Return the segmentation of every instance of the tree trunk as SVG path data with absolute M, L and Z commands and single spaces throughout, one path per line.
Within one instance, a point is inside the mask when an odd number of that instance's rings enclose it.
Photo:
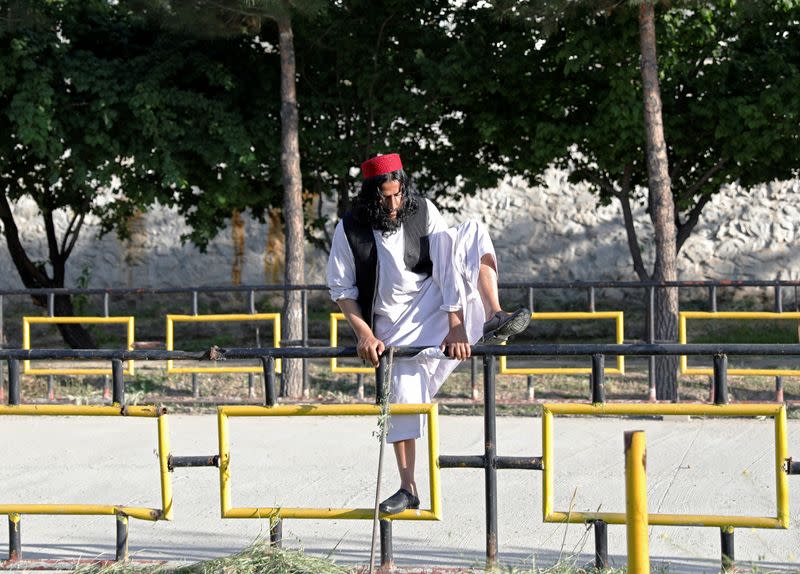
M 296 94 L 296 73 L 292 26 L 286 3 L 287 15 L 278 19 L 279 42 L 281 62 L 281 111 L 282 145 L 281 162 L 284 193 L 283 211 L 285 223 L 285 276 L 284 281 L 286 285 L 304 284 L 304 231 L 299 144 L 299 121 Z M 302 338 L 302 319 L 301 296 L 299 291 L 287 290 L 285 294 L 283 311 L 284 327 L 283 338 L 296 341 Z M 292 398 L 301 398 L 303 393 L 302 374 L 302 362 L 298 360 L 283 360 L 283 379 L 287 395 Z
M 233 210 L 231 220 L 233 249 L 234 249 L 232 268 L 231 281 L 232 285 L 241 285 L 242 273 L 244 264 L 245 244 L 245 224 L 240 212 L 237 210 Z
M 3 228 L 10 256 L 18 272 L 24 286 L 29 289 L 40 288 L 63 288 L 64 284 L 66 265 L 66 257 L 59 256 L 54 260 L 50 261 L 54 271 L 54 278 L 50 278 L 42 267 L 30 260 L 20 240 L 19 233 L 9 202 L 4 194 L 0 194 L 0 220 L 3 224 Z M 71 348 L 86 349 L 97 348 L 90 333 L 82 326 L 77 324 L 58 324 L 58 329 L 63 339 Z M 54 315 L 59 316 L 68 316 L 75 315 L 71 297 L 67 295 L 59 295 L 54 298 Z M 48 299 L 45 295 L 32 297 L 35 304 L 44 307 L 48 307 Z M 52 213 L 42 210 L 44 217 L 52 217 Z
M 656 255 L 652 280 L 661 282 L 677 280 L 677 252 L 675 220 L 675 211 L 669 174 L 666 142 L 664 136 L 656 50 L 655 23 L 654 7 L 651 1 L 645 0 L 640 7 L 639 17 L 640 27 L 641 71 L 643 83 L 644 117 L 646 140 L 650 214 L 654 227 Z M 678 292 L 676 287 L 656 290 L 655 329 L 656 339 L 660 341 L 677 341 Z M 677 357 L 666 357 L 656 360 L 656 399 L 677 400 Z

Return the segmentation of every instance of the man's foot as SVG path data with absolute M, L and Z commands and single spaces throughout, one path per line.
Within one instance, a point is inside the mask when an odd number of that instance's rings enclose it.
M 484 323 L 484 333 L 480 342 L 486 345 L 495 345 L 500 344 L 506 341 L 511 337 L 525 331 L 530 322 L 530 311 L 524 307 L 512 313 L 508 313 L 503 311 L 498 311 L 489 320 Z
M 418 509 L 420 505 L 420 499 L 404 488 L 401 488 L 394 494 L 379 504 L 379 508 L 380 512 L 386 514 L 396 514 L 408 509 Z

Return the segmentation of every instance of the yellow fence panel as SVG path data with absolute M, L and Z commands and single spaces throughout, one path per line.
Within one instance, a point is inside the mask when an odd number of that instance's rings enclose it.
M 104 317 L 94 316 L 56 316 L 52 317 L 30 316 L 23 316 L 23 349 L 31 350 L 31 337 L 30 328 L 31 324 L 127 324 L 127 343 L 126 350 L 132 350 L 135 339 L 135 325 L 133 316 Z M 113 371 L 109 368 L 31 368 L 29 360 L 24 360 L 23 365 L 23 373 L 34 375 L 111 375 Z M 129 360 L 123 374 L 134 375 L 134 360 Z
M 336 357 L 330 358 L 330 368 L 333 373 L 366 374 L 374 374 L 375 370 L 373 367 L 339 366 Z M 338 347 L 338 322 L 346 320 L 343 313 L 330 313 L 330 347 Z
M 380 405 L 350 404 L 334 405 L 302 405 L 258 406 L 218 406 L 218 428 L 221 518 L 250 518 L 273 519 L 284 518 L 307 519 L 374 519 L 374 508 L 313 508 L 291 507 L 233 507 L 231 501 L 231 480 L 228 420 L 233 417 L 350 416 L 381 416 Z M 415 414 L 427 414 L 428 429 L 429 478 L 431 507 L 427 509 L 408 509 L 392 516 L 392 520 L 441 520 L 441 501 L 438 445 L 439 441 L 438 420 L 438 407 L 434 404 L 393 404 L 389 406 L 390 415 Z
M 772 320 L 800 320 L 800 312 L 707 312 L 685 311 L 679 313 L 679 344 L 687 344 L 687 319 L 727 319 Z M 776 376 L 800 376 L 800 369 L 763 369 L 729 368 L 726 372 L 731 375 Z M 695 375 L 713 375 L 713 368 L 693 368 L 688 366 L 688 359 L 684 354 L 680 359 L 680 374 Z
M 173 500 L 171 479 L 168 468 L 169 444 L 169 434 L 166 410 L 156 406 L 129 406 L 125 407 L 92 405 L 1 405 L 0 416 L 8 415 L 15 416 L 97 416 L 157 418 L 158 451 L 160 475 L 162 507 L 159 509 L 112 505 L 86 504 L 0 504 L 0 515 L 121 515 L 148 521 L 171 520 L 173 516 Z
M 281 317 L 279 313 L 255 313 L 253 314 L 219 314 L 197 315 L 185 315 L 167 314 L 166 319 L 166 350 L 170 351 L 174 350 L 174 323 L 244 322 L 273 321 L 273 348 L 279 348 L 281 337 Z M 194 374 L 207 373 L 215 374 L 226 373 L 261 373 L 264 369 L 260 366 L 225 366 L 203 367 L 174 367 L 174 360 L 167 360 L 167 374 L 190 373 Z M 276 372 L 281 373 L 281 359 L 276 359 Z
M 554 502 L 554 445 L 553 420 L 556 415 L 570 415 L 595 416 L 608 415 L 621 416 L 668 415 L 723 417 L 770 417 L 774 419 L 775 458 L 773 462 L 776 480 L 776 517 L 674 514 L 648 514 L 649 525 L 736 527 L 782 529 L 789 528 L 788 477 L 783 470 L 783 464 L 788 455 L 785 406 L 781 404 L 746 404 L 724 405 L 684 404 L 573 404 L 543 404 L 542 431 L 543 475 L 543 522 L 574 523 L 584 523 L 595 520 L 602 520 L 610 524 L 626 524 L 626 512 L 582 512 L 553 510 Z
M 620 311 L 605 311 L 603 312 L 545 312 L 531 313 L 531 321 L 560 320 L 604 320 L 613 319 L 615 323 L 615 344 L 622 344 L 624 340 L 624 313 Z M 504 355 L 499 360 L 499 374 L 519 374 L 530 375 L 553 374 L 591 374 L 591 367 L 579 368 L 565 368 L 561 367 L 547 368 L 511 368 L 507 366 L 507 359 Z M 625 370 L 624 356 L 619 355 L 616 368 L 606 368 L 605 373 L 610 374 L 624 374 Z

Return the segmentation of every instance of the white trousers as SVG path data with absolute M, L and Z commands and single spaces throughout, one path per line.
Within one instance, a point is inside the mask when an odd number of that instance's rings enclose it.
M 470 344 L 475 344 L 482 336 L 485 312 L 478 288 L 478 280 L 481 256 L 489 254 L 497 261 L 493 245 L 484 225 L 474 220 L 468 220 L 457 227 L 431 236 L 430 250 L 434 268 L 433 277 L 426 281 L 411 305 L 395 323 L 385 316 L 375 316 L 375 335 L 387 346 L 424 346 L 432 348 L 414 357 L 394 360 L 389 402 L 410 404 L 428 403 L 458 364 L 457 360 L 446 359 L 438 348 L 449 332 L 448 312 L 443 309 L 442 282 L 453 282 L 444 289 L 456 289 L 464 317 L 465 327 Z M 391 417 L 387 439 L 390 443 L 421 437 L 425 424 L 425 415 L 397 415 Z

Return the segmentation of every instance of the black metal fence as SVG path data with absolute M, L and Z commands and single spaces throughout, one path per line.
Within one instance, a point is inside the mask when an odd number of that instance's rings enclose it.
M 643 304 L 644 329 L 639 332 L 642 336 L 634 340 L 655 344 L 655 303 L 657 289 L 677 288 L 680 293 L 692 293 L 692 305 L 697 305 L 697 292 L 706 291 L 705 309 L 712 312 L 717 312 L 720 292 L 724 290 L 753 289 L 772 291 L 773 308 L 775 312 L 783 312 L 785 304 L 792 303 L 795 309 L 800 309 L 798 294 L 799 281 L 774 279 L 776 280 L 737 280 L 654 282 L 622 281 L 505 282 L 500 284 L 501 290 L 515 292 L 517 300 L 527 299 L 527 305 L 533 312 L 545 292 L 585 293 L 585 309 L 591 312 L 596 310 L 599 291 L 608 290 L 632 291 L 639 293 Z M 298 340 L 282 340 L 281 345 L 285 347 L 300 346 L 320 346 L 330 344 L 326 339 L 314 339 L 309 336 L 309 294 L 326 292 L 327 286 L 318 284 L 292 285 L 265 285 L 258 285 L 158 288 L 58 289 L 0 289 L 0 346 L 4 345 L 6 329 L 4 310 L 7 298 L 36 296 L 47 300 L 48 316 L 54 316 L 56 295 L 101 296 L 104 317 L 111 313 L 111 297 L 148 297 L 156 295 L 187 296 L 186 305 L 193 315 L 199 315 L 199 295 L 238 294 L 247 295 L 247 313 L 256 314 L 256 295 L 260 293 L 283 293 L 300 290 L 302 310 L 302 337 Z M 655 356 L 648 356 L 648 391 L 650 400 L 655 399 Z M 303 358 L 303 389 L 305 398 L 309 396 L 310 382 L 307 358 Z M 474 359 L 471 367 L 473 399 L 477 399 L 478 364 Z M 196 373 L 192 375 L 192 396 L 199 397 L 199 385 Z M 179 301 L 170 300 L 168 312 L 178 312 Z M 783 386 L 782 377 L 776 377 L 776 394 L 780 396 Z M 250 395 L 254 394 L 254 378 L 251 373 L 247 378 Z M 49 397 L 53 399 L 53 378 L 49 377 Z M 533 378 L 528 376 L 529 395 L 533 389 Z M 363 382 L 359 374 L 359 389 L 363 389 Z
M 499 559 L 497 471 L 505 469 L 543 470 L 542 457 L 512 457 L 497 455 L 495 380 L 497 356 L 588 356 L 592 359 L 591 402 L 599 403 L 605 402 L 604 373 L 605 357 L 618 355 L 651 357 L 680 355 L 713 357 L 714 371 L 714 404 L 728 403 L 727 372 L 727 356 L 800 356 L 800 344 L 782 345 L 748 344 L 723 345 L 693 344 L 549 345 L 474 346 L 472 354 L 483 359 L 484 395 L 484 453 L 463 456 L 441 455 L 438 462 L 441 468 L 483 468 L 485 485 L 486 557 L 488 564 L 495 564 Z M 125 384 L 122 366 L 123 360 L 199 360 L 260 359 L 264 372 L 264 401 L 267 406 L 276 405 L 275 360 L 279 358 L 314 359 L 335 357 L 344 358 L 356 356 L 356 348 L 242 348 L 220 349 L 215 347 L 203 353 L 178 351 L 54 350 L 0 350 L 0 361 L 7 361 L 9 377 L 8 404 L 20 405 L 20 360 L 68 360 L 91 359 L 111 362 L 113 375 L 112 403 L 125 407 Z M 608 564 L 607 525 L 599 522 L 595 526 L 596 566 L 604 569 Z M 391 520 L 381 520 L 381 558 L 384 565 L 392 565 Z M 9 551 L 11 560 L 22 557 L 19 517 L 9 520 Z M 172 467 L 212 466 L 218 464 L 215 456 L 210 455 L 199 457 L 171 457 Z M 733 532 L 729 529 L 721 529 L 721 557 L 723 565 L 730 568 L 733 560 Z M 117 521 L 117 558 L 125 558 L 127 545 L 127 521 Z M 376 372 L 376 402 L 381 403 L 386 391 L 383 387 L 386 359 L 385 353 Z M 410 357 L 424 349 L 416 347 L 397 347 L 395 357 Z M 280 545 L 282 527 L 279 521 L 272 524 L 271 540 Z M 800 473 L 800 466 L 787 459 L 786 470 L 790 475 Z

